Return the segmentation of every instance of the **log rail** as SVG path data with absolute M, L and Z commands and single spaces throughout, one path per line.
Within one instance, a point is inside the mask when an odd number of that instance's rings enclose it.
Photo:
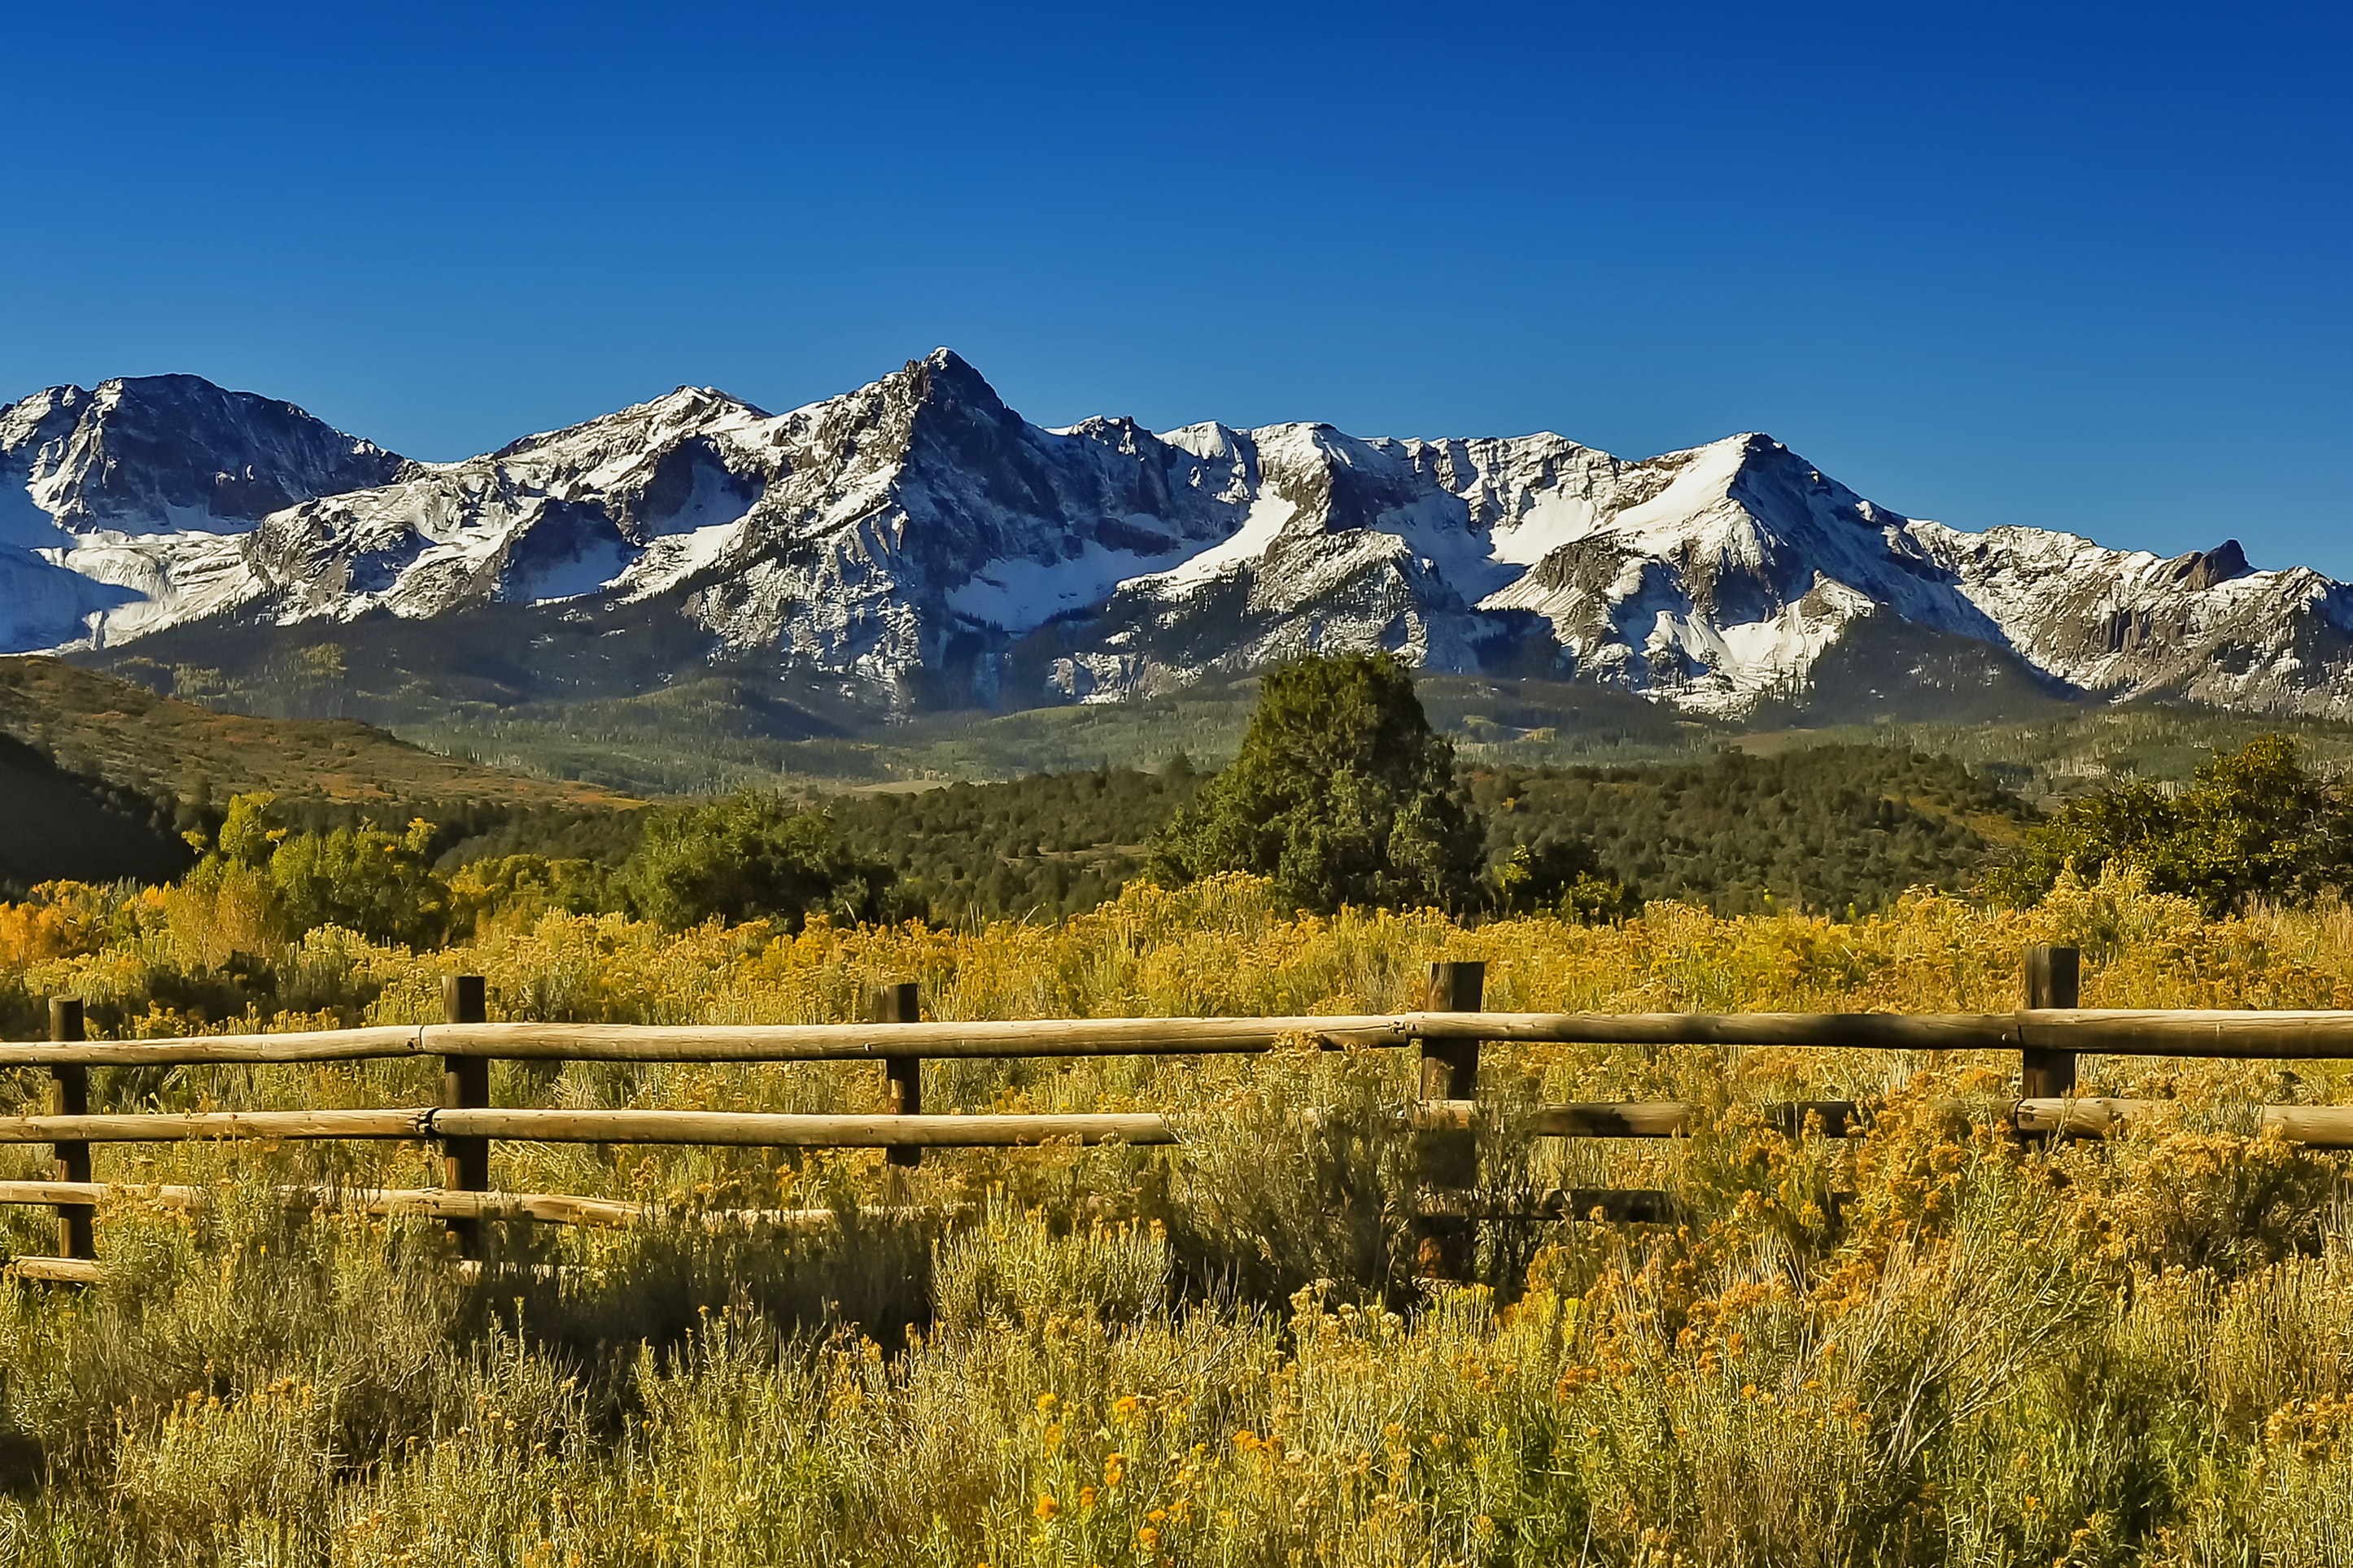
M 1237 1018 L 932 1022 L 900 1023 L 733 1025 L 430 1024 L 125 1042 L 0 1043 L 0 1066 L 322 1064 L 413 1057 L 660 1063 L 738 1063 L 1242 1054 L 1271 1051 L 1296 1041 L 1332 1049 L 1482 1041 L 1614 1046 L 1769 1046 L 1890 1052 L 1998 1051 L 2287 1061 L 2353 1059 L 2353 1012 L 2089 1010 L 2068 1008 L 1970 1014 L 1657 1013 L 1634 1014 L 1427 1012 L 1384 1015 Z
M 478 1139 L 563 1142 L 853 1149 L 916 1146 L 942 1148 L 1024 1147 L 1060 1140 L 1157 1145 L 1177 1141 L 1163 1117 L 1147 1113 L 935 1116 L 748 1113 L 689 1110 L 450 1108 L 425 1107 L 368 1110 L 268 1110 L 171 1114 L 78 1115 L 0 1118 L 0 1143 L 92 1143 L 195 1141 L 222 1139 L 425 1140 Z
M 610 1200 L 490 1192 L 489 1147 L 494 1140 L 886 1150 L 894 1202 L 923 1148 L 1030 1148 L 1050 1143 L 1171 1145 L 1179 1136 L 1164 1118 L 1151 1114 L 941 1115 L 923 1111 L 920 1066 L 926 1060 L 1202 1054 L 1417 1046 L 1422 1051 L 1421 1097 L 1407 1114 L 1422 1149 L 1426 1252 L 1443 1266 L 1462 1249 L 1478 1161 L 1471 1135 L 1499 1125 L 1522 1136 L 1672 1139 L 1693 1129 L 1699 1108 L 1679 1104 L 1575 1104 L 1514 1107 L 1497 1123 L 1474 1097 L 1481 1041 L 1638 1047 L 1787 1047 L 1888 1052 L 2018 1052 L 2021 1092 L 2009 1121 L 2033 1136 L 2102 1136 L 2153 1113 L 2148 1104 L 2073 1097 L 2080 1054 L 2288 1061 L 2353 1058 L 2353 1012 L 2085 1010 L 2077 1006 L 2079 963 L 2070 948 L 2031 948 L 2026 959 L 2026 1008 L 2012 1012 L 1929 1015 L 1883 1013 L 1514 1013 L 1481 1011 L 1483 964 L 1432 964 L 1427 1010 L 1388 1015 L 923 1022 L 913 985 L 876 991 L 865 1023 L 640 1026 L 490 1022 L 480 977 L 448 977 L 443 1022 L 327 1031 L 111 1042 L 85 1040 L 79 1002 L 56 999 L 48 1043 L 0 1043 L 0 1066 L 46 1068 L 55 1086 L 51 1114 L 0 1118 L 0 1144 L 49 1143 L 58 1152 L 57 1181 L 0 1182 L 0 1202 L 54 1205 L 63 1258 L 17 1258 L 19 1277 L 73 1281 L 95 1277 L 93 1205 L 109 1193 L 182 1194 L 182 1190 L 92 1181 L 91 1145 L 227 1139 L 437 1140 L 447 1155 L 445 1186 L 376 1194 L 377 1212 L 423 1212 L 448 1219 L 464 1256 L 481 1258 L 485 1221 L 533 1218 L 566 1223 L 620 1223 L 652 1211 Z M 502 1108 L 489 1105 L 487 1065 L 493 1060 L 648 1063 L 881 1062 L 888 1113 L 828 1115 L 676 1110 Z M 323 1064 L 438 1058 L 446 1084 L 442 1105 L 375 1110 L 247 1110 L 172 1114 L 89 1113 L 86 1077 L 90 1066 Z M 2260 1125 L 2312 1148 L 2353 1149 L 2353 1107 L 2262 1107 Z M 1767 1107 L 1768 1119 L 1791 1132 L 1844 1136 L 1861 1128 L 1862 1107 L 1822 1100 Z M 1551 1213 L 1660 1218 L 1667 1209 L 1663 1192 L 1556 1194 Z

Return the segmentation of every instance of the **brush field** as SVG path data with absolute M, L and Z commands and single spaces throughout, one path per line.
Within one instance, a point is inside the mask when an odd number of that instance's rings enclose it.
M 2015 1058 L 1488 1046 L 1482 1100 L 1687 1098 L 1705 1107 L 1702 1130 L 1674 1142 L 1484 1139 L 1481 1181 L 1497 1208 L 1553 1187 L 1663 1187 L 1681 1207 L 1676 1225 L 1481 1223 L 1470 1279 L 1419 1279 L 1410 1052 L 926 1065 L 928 1109 L 1162 1109 L 1186 1137 L 1179 1149 L 929 1152 L 898 1195 L 934 1213 L 902 1219 L 862 1213 L 888 1192 L 880 1154 L 498 1145 L 494 1186 L 653 1200 L 664 1217 L 619 1229 L 505 1226 L 505 1260 L 568 1266 L 459 1283 L 438 1225 L 280 1205 L 279 1186 L 430 1185 L 438 1161 L 425 1146 L 100 1146 L 100 1180 L 205 1184 L 217 1199 L 197 1213 L 125 1198 L 99 1217 L 107 1282 L 88 1290 L 0 1282 L 0 1563 L 604 1564 L 2284 1563 L 2353 1561 L 2353 1226 L 2341 1160 L 2249 1134 L 2257 1103 L 2345 1098 L 2353 1077 L 2333 1067 L 2087 1059 L 2084 1090 L 2178 1099 L 2179 1113 L 2112 1142 L 2025 1147 L 1995 1132 Z M 1622 927 L 1372 913 L 1301 919 L 1238 877 L 1169 893 L 1144 886 L 1062 922 L 849 929 L 708 926 L 673 936 L 617 916 L 486 918 L 469 947 L 417 954 L 324 929 L 277 945 L 229 891 L 57 888 L 0 911 L 0 1027 L 37 1037 L 46 995 L 78 993 L 110 1036 L 435 1019 L 442 973 L 486 974 L 494 1018 L 666 1022 L 847 1019 L 869 983 L 913 978 L 940 1018 L 1383 1011 L 1417 1004 L 1429 960 L 1482 958 L 1494 1010 L 1989 1010 L 2017 1004 L 2021 948 L 2048 940 L 2084 949 L 2086 1006 L 2353 1006 L 2353 912 L 2338 907 L 2212 921 L 2120 875 L 2019 914 L 1925 893 L 1854 921 L 1654 904 Z M 499 1104 L 870 1110 L 883 1092 L 872 1065 L 496 1065 Z M 428 1104 L 438 1074 L 414 1062 L 346 1067 L 117 1069 L 94 1075 L 93 1108 Z M 1868 1136 L 1839 1141 L 1773 1131 L 1761 1106 L 1800 1097 L 1874 1101 Z M 720 1222 L 713 1209 L 834 1208 L 835 1224 L 766 1231 Z M 0 1252 L 55 1250 L 46 1210 L 0 1216 Z M 46 1174 L 46 1150 L 10 1148 L 0 1177 Z M 16 1071 L 0 1098 L 37 1109 L 45 1086 Z

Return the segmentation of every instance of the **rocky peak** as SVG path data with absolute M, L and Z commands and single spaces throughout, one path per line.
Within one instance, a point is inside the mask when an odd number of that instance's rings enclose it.
M 1882 509 L 1761 432 L 1626 461 L 1558 437 L 1360 440 L 1326 425 L 1189 426 L 1160 436 L 1122 417 L 1046 429 L 1022 419 L 968 362 L 942 348 L 855 390 L 774 417 L 712 388 L 691 387 L 456 464 L 413 465 L 282 404 L 176 376 L 52 388 L 0 410 L 0 637 L 15 650 L 111 644 L 233 616 L 265 656 L 273 627 L 384 611 L 408 620 L 513 609 L 615 634 L 632 630 L 718 662 L 948 702 L 1026 702 L 1166 690 L 1318 649 L 1387 648 L 1433 671 L 1508 670 L 1613 683 L 1686 708 L 1736 715 L 1799 687 L 1854 625 L 1899 622 L 2029 666 L 2035 680 L 2084 693 L 2171 692 L 2198 700 L 2352 714 L 2353 591 L 2303 570 L 2253 574 L 2236 542 L 2167 560 L 2040 528 L 1965 533 Z
M 196 376 L 169 375 L 108 380 L 90 392 L 69 387 L 50 388 L 0 412 L 0 483 L 23 486 L 35 503 L 71 533 L 112 530 L 132 534 L 245 530 L 270 514 L 307 499 L 388 482 L 411 466 L 399 455 L 334 429 L 291 403 L 227 390 Z
M 2190 590 L 2202 590 L 2253 574 L 2253 569 L 2246 558 L 2239 540 L 2228 538 L 2211 551 L 2192 551 L 2168 561 L 2174 580 Z
M 900 372 L 878 384 L 902 397 L 916 412 L 916 418 L 998 425 L 1024 423 L 978 371 L 948 348 L 941 347 L 921 359 L 909 361 Z

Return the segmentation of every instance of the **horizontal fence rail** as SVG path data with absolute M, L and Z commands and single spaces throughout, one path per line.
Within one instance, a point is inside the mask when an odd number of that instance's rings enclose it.
M 1270 1051 L 1295 1040 L 1331 1048 L 1402 1046 L 1457 1041 L 1642 1046 L 1767 1046 L 1906 1052 L 2018 1051 L 2261 1060 L 2353 1059 L 2353 1011 L 2303 1012 L 2044 1009 L 1976 1014 L 1661 1013 L 1657 1014 L 1453 1012 L 1237 1018 L 933 1022 L 889 1024 L 589 1025 L 532 1022 L 377 1026 L 348 1030 L 69 1044 L 0 1043 L 0 1066 L 321 1064 L 412 1057 L 696 1063 L 764 1063 L 883 1060 L 898 1056 L 981 1058 L 1239 1054 Z
M 684 1110 L 457 1109 L 418 1107 L 378 1110 L 298 1110 L 0 1118 L 0 1143 L 106 1143 L 193 1141 L 215 1139 L 404 1140 L 470 1138 L 541 1142 L 839 1148 L 941 1147 L 964 1148 L 1036 1146 L 1057 1140 L 1163 1145 L 1177 1141 L 1163 1117 L 1153 1113 L 922 1116 L 710 1112 Z
M 0 1118 L 0 1143 L 99 1143 L 194 1141 L 211 1139 L 407 1139 L 426 1137 L 427 1110 L 276 1110 L 178 1113 L 49 1115 Z
M 2177 1108 L 2174 1102 L 2096 1097 L 2021 1099 L 2013 1108 L 2010 1120 L 2019 1131 L 2028 1134 L 2095 1137 L 2121 1131 L 2133 1123 Z M 2275 1131 L 2287 1140 L 2315 1149 L 2339 1150 L 2353 1149 L 2353 1106 L 2272 1105 L 2257 1107 L 2256 1127 L 2259 1131 Z
M 1301 1046 L 1323 1049 L 1420 1047 L 1420 1094 L 1400 1115 L 1416 1138 L 1420 1184 L 1415 1206 L 1425 1262 L 1459 1277 L 1474 1222 L 1598 1217 L 1622 1223 L 1671 1218 L 1667 1193 L 1637 1190 L 1563 1190 L 1497 1207 L 1479 1188 L 1479 1135 L 1672 1139 L 1702 1126 L 1703 1107 L 1681 1103 L 1500 1104 L 1475 1098 L 1482 1042 L 1617 1046 L 2019 1053 L 2019 1087 L 2006 1121 L 2021 1135 L 2099 1138 L 2161 1115 L 2166 1103 L 2075 1097 L 2077 1059 L 2086 1054 L 2263 1060 L 2353 1059 L 2353 1012 L 2089 1010 L 2077 1007 L 2080 965 L 2073 949 L 2039 947 L 2027 952 L 2023 1010 L 1979 1013 L 1545 1013 L 1482 1012 L 1483 963 L 1433 963 L 1424 1010 L 1385 1014 L 924 1022 L 913 984 L 874 991 L 865 1023 L 646 1026 L 491 1022 L 481 977 L 445 977 L 443 1022 L 310 1032 L 104 1042 L 85 1039 L 79 1001 L 53 999 L 48 1043 L 0 1043 L 0 1066 L 47 1070 L 51 1113 L 0 1118 L 0 1144 L 55 1146 L 57 1180 L 0 1182 L 0 1202 L 55 1206 L 62 1258 L 16 1258 L 19 1277 L 82 1282 L 98 1277 L 91 1224 L 99 1203 L 123 1198 L 196 1209 L 213 1202 L 206 1188 L 97 1182 L 90 1167 L 92 1146 L 221 1139 L 368 1139 L 437 1142 L 446 1173 L 443 1187 L 394 1189 L 278 1188 L 280 1202 L 441 1218 L 471 1267 L 485 1256 L 485 1224 L 515 1221 L 617 1225 L 667 1213 L 782 1227 L 834 1223 L 834 1210 L 716 1210 L 491 1189 L 492 1142 L 654 1144 L 884 1150 L 888 1202 L 860 1211 L 875 1216 L 944 1213 L 902 1201 L 924 1149 L 1176 1144 L 1180 1126 L 1154 1113 L 925 1114 L 922 1065 L 928 1060 L 1250 1054 Z M 881 1063 L 884 1112 L 861 1114 L 500 1107 L 490 1105 L 490 1061 L 642 1063 Z M 118 1066 L 319 1065 L 418 1058 L 441 1065 L 442 1104 L 410 1107 L 91 1114 L 89 1069 Z M 2312 1149 L 2353 1149 L 2353 1106 L 2257 1107 L 2255 1126 Z M 1817 1100 L 1762 1106 L 1766 1122 L 1792 1137 L 1858 1134 L 1871 1113 L 1852 1101 Z
M 1086 1113 L 941 1115 L 748 1113 L 678 1110 L 459 1109 L 417 1107 L 373 1110 L 301 1110 L 0 1117 L 0 1144 L 176 1142 L 225 1139 L 398 1140 L 475 1138 L 518 1141 L 823 1148 L 1023 1147 L 1060 1140 L 1160 1147 L 1180 1141 L 1176 1129 L 1158 1113 Z M 1482 1109 L 1474 1100 L 1424 1101 L 1406 1113 L 1418 1131 L 1504 1129 L 1521 1136 L 1620 1139 L 1672 1138 L 1694 1129 L 1700 1107 L 1681 1102 L 1567 1103 Z M 1855 1109 L 1847 1102 L 1808 1102 L 1828 1107 L 1841 1128 Z
M 843 1212 L 833 1208 L 733 1208 L 658 1203 L 554 1193 L 481 1192 L 432 1188 L 395 1189 L 281 1186 L 274 1194 L 286 1206 L 355 1212 L 374 1215 L 417 1214 L 438 1218 L 534 1222 L 611 1226 L 669 1214 L 688 1213 L 712 1222 L 797 1229 L 827 1227 L 839 1220 Z M 196 1185 L 0 1181 L 0 1203 L 47 1204 L 63 1202 L 94 1206 L 114 1202 L 144 1203 L 178 1211 L 211 1208 L 219 1195 L 214 1189 Z M 934 1219 L 957 1211 L 911 1205 L 863 1205 L 851 1212 L 866 1221 Z

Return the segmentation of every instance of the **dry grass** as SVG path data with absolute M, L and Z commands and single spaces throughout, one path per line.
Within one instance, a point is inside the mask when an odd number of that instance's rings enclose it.
M 2332 1563 L 2353 1561 L 2353 1234 L 2337 1162 L 2245 1133 L 2252 1102 L 2338 1096 L 2332 1071 L 2109 1059 L 2085 1064 L 2091 1087 L 2177 1097 L 2178 1115 L 2110 1144 L 2029 1149 L 1949 1117 L 1951 1101 L 1998 1104 L 2016 1063 L 1752 1050 L 1488 1049 L 1481 1092 L 1497 1099 L 1683 1097 L 1707 1107 L 1702 1130 L 1672 1144 L 1490 1142 L 1482 1176 L 1498 1200 L 1549 1185 L 1663 1185 L 1686 1216 L 1677 1226 L 1482 1224 L 1466 1284 L 1417 1282 L 1406 1053 L 1282 1054 L 1257 1060 L 934 1065 L 925 1089 L 934 1108 L 1155 1107 L 1183 1127 L 1181 1148 L 931 1154 L 913 1195 L 964 1218 L 915 1224 L 860 1216 L 885 1180 L 878 1155 L 501 1147 L 500 1185 L 655 1198 L 668 1216 L 620 1231 L 508 1228 L 509 1257 L 570 1266 L 461 1287 L 431 1226 L 278 1207 L 279 1182 L 426 1183 L 424 1148 L 101 1150 L 101 1177 L 208 1183 L 220 1198 L 198 1214 L 125 1200 L 100 1215 L 110 1280 L 90 1292 L 0 1287 L 0 1561 L 674 1563 Z M 71 989 L 113 1033 L 224 1026 L 228 998 L 266 1025 L 431 1018 L 445 970 L 488 974 L 494 1016 L 664 1022 L 839 1019 L 869 981 L 915 977 L 941 1017 L 1383 1010 L 1414 1002 L 1430 959 L 1484 958 L 1493 1008 L 1972 1010 L 2013 1005 L 2024 944 L 2080 944 L 2092 1005 L 2353 1005 L 2353 916 L 2270 911 L 2220 924 L 2121 882 L 2069 889 L 2023 916 L 1923 895 L 1874 920 L 1712 916 L 1662 906 L 1621 929 L 1520 920 L 1466 929 L 1428 914 L 1293 919 L 1249 883 L 1146 891 L 1058 927 L 662 934 L 621 921 L 545 916 L 451 952 L 412 956 L 324 931 L 226 979 L 200 955 L 237 910 L 79 892 L 0 915 L 17 1006 Z M 741 1066 L 500 1068 L 502 1102 L 870 1108 L 882 1093 L 872 1065 Z M 102 1100 L 171 1105 L 416 1104 L 435 1089 L 419 1065 L 102 1075 Z M 1881 1102 L 1868 1137 L 1834 1142 L 1772 1131 L 1763 1101 L 1831 1094 Z M 775 1234 L 706 1223 L 697 1210 L 744 1203 L 837 1207 L 839 1226 Z M 48 1250 L 45 1214 L 0 1219 L 0 1245 Z

